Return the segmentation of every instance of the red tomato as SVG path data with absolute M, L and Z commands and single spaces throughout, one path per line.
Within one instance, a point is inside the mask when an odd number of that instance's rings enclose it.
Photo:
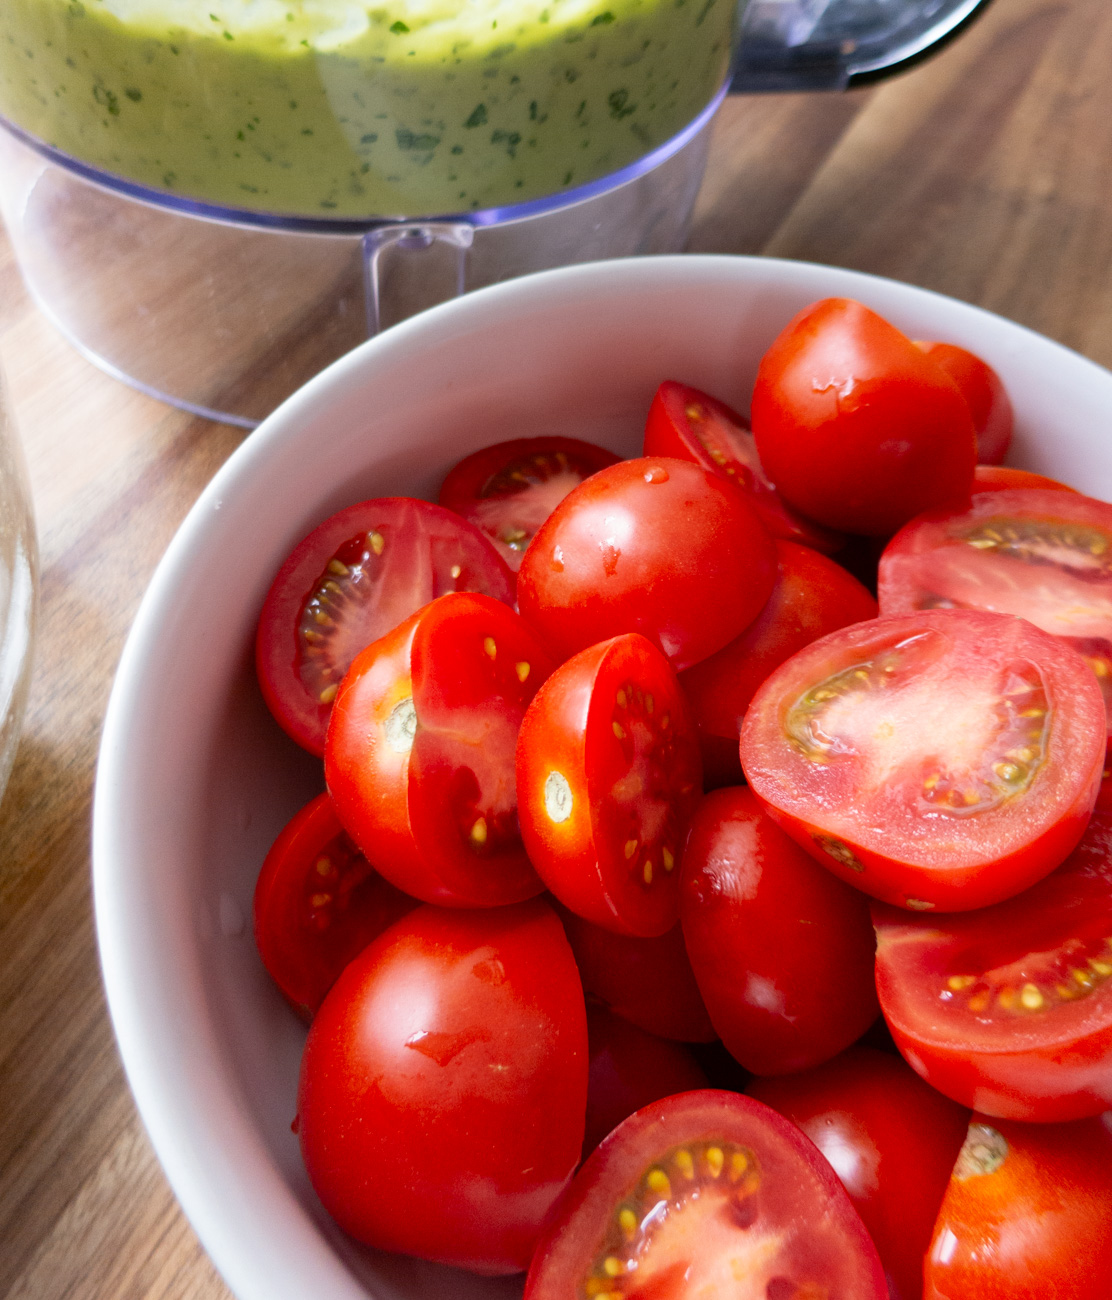
M 671 1095 L 708 1087 L 706 1076 L 689 1050 L 678 1043 L 657 1037 L 601 1007 L 587 1007 L 589 1062 L 584 1159 L 623 1120 L 645 1105 Z
M 834 878 L 771 822 L 750 790 L 740 787 L 715 791 L 704 798 L 694 816 L 682 861 L 680 895 L 681 922 L 692 968 L 714 1026 L 727 1049 L 747 1069 L 758 1074 L 778 1074 L 808 1068 L 834 1056 L 855 1041 L 879 1015 L 874 984 L 875 941 L 865 896 Z
M 1094 817 L 1078 847 L 1054 873 L 1017 897 L 981 911 L 953 916 L 916 917 L 876 904 L 873 912 L 878 935 L 877 983 L 882 1009 L 897 1045 L 913 1067 L 937 1090 L 981 1111 L 1006 1118 L 1054 1122 L 1094 1115 L 1112 1105 L 1112 819 Z
M 343 968 L 380 933 L 416 905 L 416 901 L 395 888 L 376 872 L 344 832 L 328 794 L 322 794 L 300 810 L 281 832 L 265 859 L 254 892 L 254 935 L 265 967 L 290 1002 L 307 1018 L 313 1014 Z
M 734 1300 L 803 1300 L 810 1297 L 887 1300 L 888 1294 L 876 1249 L 832 1169 L 800 1131 L 764 1105 L 740 1094 L 705 1089 L 664 1099 L 632 1115 L 600 1145 L 580 1170 L 541 1239 L 526 1282 L 525 1300 L 565 1300 L 579 1296 L 651 1300 Z
M 690 460 L 726 477 L 746 492 L 766 529 L 775 538 L 797 542 L 833 555 L 846 540 L 839 534 L 813 523 L 787 506 L 763 471 L 747 420 L 729 407 L 699 389 L 665 380 L 655 394 L 647 419 L 643 450 L 644 456 L 664 456 Z
M 512 570 L 516 571 L 534 534 L 559 502 L 585 478 L 620 459 L 613 452 L 590 443 L 567 437 L 534 437 L 503 442 L 485 448 L 460 461 L 449 473 L 440 488 L 439 503 L 469 520 L 491 540 Z
M 987 465 L 997 465 L 1002 462 L 1010 445 L 1013 432 L 1013 411 L 1007 392 L 998 374 L 980 357 L 954 344 L 916 341 L 916 345 L 954 381 L 968 404 L 976 433 L 978 461 Z
M 1023 489 L 1044 489 L 1071 492 L 1077 491 L 1061 482 L 1034 472 L 1002 465 L 978 465 L 975 470 L 972 491 L 974 495 L 984 492 Z
M 761 361 L 753 395 L 751 417 L 761 462 L 784 498 L 804 514 L 835 529 L 885 536 L 922 511 L 968 497 L 976 456 L 976 438 L 968 406 L 958 387 L 903 334 L 863 305 L 846 299 L 827 299 L 811 306 L 795 318 L 777 338 Z
M 559 909 L 587 993 L 599 999 L 616 1014 L 656 1036 L 686 1042 L 707 1043 L 716 1037 L 691 968 L 679 923 L 661 936 L 646 939 L 622 935 L 595 925 L 565 909 Z
M 325 777 L 343 826 L 386 878 L 417 898 L 447 906 L 495 906 L 530 898 L 544 888 L 527 859 L 517 826 L 514 766 L 516 735 L 527 706 L 552 665 L 532 630 L 507 606 L 489 597 L 462 593 L 439 598 L 362 652 L 355 660 L 336 698 L 325 750 Z
M 754 693 L 773 670 L 803 646 L 845 625 L 877 617 L 877 604 L 866 588 L 837 563 L 807 547 L 778 540 L 776 544 L 779 563 L 776 582 L 769 600 L 754 622 L 737 638 L 720 651 L 680 674 L 680 683 L 691 706 L 703 759 L 706 786 L 740 784 L 742 777 L 739 750 L 740 725 Z
M 323 753 L 327 721 L 340 682 L 357 653 L 436 597 L 451 591 L 479 591 L 512 605 L 515 599 L 513 575 L 479 530 L 450 511 L 413 498 L 385 498 L 358 503 L 330 517 L 299 544 L 283 564 L 266 597 L 257 633 L 256 665 L 263 696 L 278 722 L 295 741 L 317 755 Z
M 799 1126 L 831 1163 L 868 1229 L 887 1273 L 893 1300 L 921 1300 L 924 1258 L 953 1166 L 966 1134 L 970 1113 L 925 1085 L 897 1056 L 857 1046 L 816 1069 L 795 1075 L 753 1080 L 747 1092 Z
M 650 937 L 665 933 L 678 921 L 677 865 L 690 815 L 701 794 L 698 746 L 682 693 L 667 659 L 642 636 L 630 633 L 593 646 L 561 665 L 538 692 L 523 721 L 517 746 L 517 795 L 521 833 L 532 863 L 552 893 L 576 914 L 619 933 Z
M 678 669 L 691 665 L 731 641 L 756 617 L 772 590 L 776 568 L 775 547 L 746 499 L 720 477 L 690 462 L 664 458 L 646 458 L 622 462 L 596 473 L 568 495 L 537 532 L 518 574 L 518 606 L 558 657 L 565 657 L 612 636 L 638 631 L 664 651 Z
M 587 1082 L 586 1020 L 578 973 L 558 920 L 546 903 L 536 900 L 522 905 L 469 913 L 422 906 L 394 925 L 348 966 L 330 992 L 311 1025 L 302 1063 L 298 1100 L 300 1145 L 312 1185 L 328 1211 L 346 1231 L 365 1243 L 491 1274 L 516 1272 L 527 1267 L 544 1218 L 577 1164 L 583 1137 Z
M 1107 1117 L 1054 1126 L 1028 1126 L 975 1116 L 942 1204 L 925 1269 L 924 1300 L 1106 1300 L 1112 1293 L 1112 1134 Z
M 1065 644 L 1023 620 L 974 610 L 936 610 L 853 625 L 813 643 L 777 669 L 753 699 L 742 730 L 741 752 L 746 778 L 773 818 L 828 869 L 874 897 L 916 910 L 969 910 L 1018 893 L 1054 869 L 1077 843 L 1092 811 L 1103 766 L 1105 725 L 1100 690 L 1083 660 Z

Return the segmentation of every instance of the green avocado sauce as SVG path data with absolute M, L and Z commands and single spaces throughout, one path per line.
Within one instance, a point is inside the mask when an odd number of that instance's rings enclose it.
M 709 103 L 726 76 L 736 12 L 734 0 L 331 0 L 0 0 L 0 115 L 70 157 L 148 187 L 211 203 L 317 217 L 418 216 L 498 207 L 572 189 L 630 163 L 674 136 Z

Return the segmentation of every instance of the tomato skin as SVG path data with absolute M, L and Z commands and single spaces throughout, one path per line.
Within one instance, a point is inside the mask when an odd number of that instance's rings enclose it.
M 1029 471 L 1009 466 L 980 464 L 975 468 L 972 495 L 989 492 L 1012 490 L 1040 489 L 1075 493 L 1076 489 L 1049 477 Z
M 1103 703 L 1093 673 L 1070 647 L 1022 619 L 974 610 L 937 609 L 853 625 L 813 642 L 776 670 L 755 695 L 742 728 L 741 760 L 751 787 L 775 822 L 828 869 L 871 896 L 913 910 L 964 911 L 989 905 L 1022 891 L 1052 871 L 1077 844 L 1092 812 L 1103 768 Z M 1028 783 L 1012 791 L 998 772 L 1011 737 L 1024 738 L 1033 724 L 1040 732 L 1026 766 Z M 955 802 L 968 783 L 983 782 L 986 795 L 974 816 Z M 1045 704 L 1033 723 L 1013 682 L 1020 673 L 1022 693 Z M 831 739 L 819 735 L 829 726 L 838 733 Z M 842 700 L 862 699 L 857 711 Z
M 673 457 L 690 460 L 728 479 L 746 493 L 771 537 L 806 545 L 827 554 L 835 554 L 846 542 L 841 534 L 824 528 L 794 511 L 782 498 L 763 472 L 748 421 L 726 404 L 696 388 L 666 380 L 658 388 L 648 413 L 642 455 Z
M 542 892 L 543 886 L 529 862 L 517 830 L 514 791 L 514 748 L 521 717 L 553 665 L 531 629 L 507 606 L 486 596 L 458 593 L 434 601 L 357 656 L 336 697 L 324 754 L 326 782 L 344 827 L 387 879 L 414 897 L 446 907 L 488 907 L 521 901 Z M 467 831 L 482 822 L 482 839 Z M 397 723 L 408 711 L 408 730 Z
M 862 1035 L 879 1013 L 874 984 L 875 942 L 866 898 L 819 866 L 765 815 L 755 795 L 746 787 L 717 790 L 704 797 L 693 818 L 681 870 L 680 913 L 688 955 L 712 1022 L 727 1049 L 748 1071 L 765 1076 L 807 1069 L 833 1057 Z
M 997 465 L 1002 462 L 1011 444 L 1014 421 L 1012 405 L 999 374 L 977 355 L 954 344 L 916 341 L 916 345 L 953 380 L 967 402 L 976 432 L 978 461 L 987 465 Z
M 806 546 L 777 539 L 778 571 L 773 591 L 759 615 L 741 635 L 718 652 L 680 674 L 680 683 L 690 704 L 699 738 L 704 770 L 704 782 L 707 787 L 738 784 L 743 780 L 738 747 L 741 725 L 752 697 L 771 672 L 802 647 L 840 627 L 877 617 L 877 602 L 862 584 L 838 564 Z
M 873 904 L 873 917 L 878 936 L 876 978 L 882 1010 L 897 1046 L 912 1067 L 939 1092 L 987 1114 L 1024 1121 L 1058 1123 L 1095 1115 L 1112 1108 L 1112 991 L 1108 937 L 1112 932 L 1112 819 L 1094 815 L 1079 846 L 1056 871 L 1023 894 L 981 911 L 950 916 L 915 917 L 899 909 Z
M 262 694 L 276 720 L 300 746 L 321 756 L 332 703 L 322 703 L 303 678 L 309 650 L 299 628 L 307 601 L 327 579 L 335 587 L 351 581 L 330 571 L 330 562 L 340 554 L 350 559 L 349 553 L 363 537 L 378 537 L 360 561 L 361 583 L 341 589 L 323 626 L 327 651 L 321 659 L 316 687 L 326 683 L 335 689 L 357 653 L 434 598 L 449 591 L 479 591 L 512 606 L 515 599 L 513 575 L 486 537 L 452 512 L 415 498 L 382 498 L 357 503 L 328 518 L 295 547 L 278 572 L 263 604 L 256 640 L 256 668 Z M 360 599 L 355 590 L 372 593 Z
M 1108 1116 L 1055 1126 L 1030 1126 L 976 1115 L 943 1200 L 925 1267 L 924 1300 L 1103 1300 L 1112 1293 L 1112 1135 Z
M 265 967 L 290 1003 L 309 1020 L 344 967 L 381 932 L 416 906 L 416 902 L 381 877 L 347 838 L 327 792 L 303 807 L 282 830 L 268 853 L 255 886 L 253 908 L 255 942 Z
M 760 1180 L 754 1218 L 730 1237 L 726 1215 L 703 1229 L 714 1235 L 704 1242 L 697 1226 L 693 1235 L 657 1247 L 652 1239 L 639 1253 L 638 1286 L 617 1293 L 646 1300 L 679 1300 L 692 1295 L 727 1296 L 726 1289 L 701 1287 L 689 1274 L 723 1258 L 725 1276 L 736 1278 L 743 1269 L 752 1292 L 773 1297 L 815 1294 L 866 1300 L 889 1300 L 882 1268 L 871 1240 L 833 1170 L 796 1128 L 766 1106 L 741 1094 L 705 1089 L 671 1097 L 645 1107 L 625 1121 L 589 1157 L 558 1204 L 539 1244 L 526 1281 L 524 1300 L 562 1300 L 581 1295 L 606 1242 L 606 1230 L 650 1169 L 664 1170 L 666 1157 L 677 1148 L 699 1149 L 708 1140 L 748 1151 Z M 644 1217 L 663 1238 L 673 1208 Z M 640 1279 L 659 1248 L 666 1264 L 647 1282 Z
M 677 865 L 690 815 L 702 791 L 697 741 L 675 674 L 662 654 L 643 637 L 631 633 L 595 645 L 564 662 L 541 687 L 522 722 L 517 748 L 517 797 L 522 838 L 535 870 L 554 895 L 575 914 L 620 934 L 654 938 L 672 928 L 678 919 Z
M 747 500 L 722 478 L 688 461 L 654 457 L 620 462 L 593 475 L 565 497 L 537 532 L 518 573 L 518 608 L 557 657 L 565 658 L 593 644 L 623 633 L 640 632 L 667 655 L 677 670 L 698 662 L 733 639 L 756 617 L 772 590 L 776 568 L 775 547 Z
M 572 947 L 586 992 L 602 1001 L 612 1012 L 655 1036 L 684 1042 L 707 1043 L 717 1038 L 691 968 L 679 923 L 658 938 L 644 938 L 622 935 L 587 921 L 565 908 L 558 908 L 569 942 Z
M 930 1088 L 899 1058 L 871 1048 L 854 1047 L 820 1067 L 799 1074 L 754 1080 L 746 1091 L 796 1124 L 831 1162 L 868 1229 L 887 1272 L 894 1300 L 921 1300 L 923 1281 L 923 1261 L 954 1163 L 966 1135 L 970 1112 Z
M 671 1095 L 706 1088 L 708 1079 L 689 1050 L 676 1042 L 654 1036 L 602 1007 L 587 1005 L 589 1063 L 586 1120 L 583 1154 L 585 1159 L 619 1123 L 644 1106 Z
M 495 1275 L 526 1269 L 544 1218 L 576 1167 L 583 1137 L 588 1063 L 585 1010 L 575 965 L 556 916 L 540 899 L 525 904 L 474 913 L 420 907 L 387 931 L 347 967 L 325 1000 L 310 1029 L 301 1068 L 298 1102 L 300 1147 L 313 1187 L 331 1215 L 351 1235 L 368 1244 Z
M 537 528 L 567 491 L 598 470 L 618 462 L 619 457 L 607 449 L 578 439 L 559 436 L 514 439 L 485 447 L 457 463 L 442 482 L 438 504 L 463 516 L 487 536 L 511 569 L 516 573 L 528 544 Z
M 795 317 L 773 343 L 760 363 L 750 413 L 761 462 L 783 497 L 803 514 L 834 529 L 885 537 L 920 512 L 968 496 L 976 457 L 976 437 L 967 402 L 953 381 L 902 333 L 860 303 L 837 298 L 819 301 Z

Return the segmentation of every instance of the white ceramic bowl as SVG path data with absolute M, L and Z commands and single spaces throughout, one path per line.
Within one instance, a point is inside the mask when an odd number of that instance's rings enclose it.
M 154 1145 L 178 1198 L 220 1271 L 240 1300 L 477 1299 L 520 1295 L 520 1280 L 491 1281 L 360 1249 L 331 1224 L 311 1192 L 291 1129 L 303 1029 L 265 976 L 251 937 L 250 902 L 259 865 L 281 825 L 322 784 L 319 765 L 288 741 L 269 717 L 254 680 L 251 649 L 257 614 L 273 574 L 289 549 L 325 515 L 362 498 L 393 494 L 434 496 L 449 465 L 494 440 L 563 432 L 636 455 L 649 401 L 661 379 L 682 379 L 745 409 L 760 355 L 791 316 L 815 299 L 838 294 L 861 299 L 912 336 L 966 344 L 1002 374 L 1018 413 L 1012 462 L 1059 477 L 1094 495 L 1112 498 L 1112 374 L 1044 338 L 977 309 L 912 287 L 836 269 L 770 260 L 690 256 L 618 261 L 544 273 L 466 296 L 402 324 L 350 353 L 286 402 L 232 456 L 201 497 L 161 562 L 128 641 L 110 703 L 101 752 L 93 823 L 96 918 L 109 1002 L 127 1074 Z

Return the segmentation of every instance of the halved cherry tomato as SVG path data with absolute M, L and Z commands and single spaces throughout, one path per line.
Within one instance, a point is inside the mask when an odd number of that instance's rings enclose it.
M 785 503 L 763 470 L 747 420 L 730 407 L 698 389 L 672 381 L 663 382 L 655 395 L 648 414 L 643 447 L 643 456 L 665 456 L 691 460 L 728 478 L 747 493 L 769 535 L 808 546 L 832 555 L 844 544 L 844 537 L 805 518 Z
M 706 1076 L 689 1050 L 677 1042 L 654 1036 L 602 1007 L 587 1005 L 589 1062 L 584 1159 L 622 1121 L 645 1105 L 671 1095 L 708 1087 Z
M 254 936 L 263 963 L 288 1000 L 307 1018 L 313 1014 L 343 968 L 379 934 L 415 906 L 417 901 L 395 888 L 372 867 L 344 831 L 326 792 L 302 808 L 279 834 L 265 860 L 254 891 Z
M 834 1168 L 869 1231 L 887 1272 L 893 1300 L 921 1300 L 924 1258 L 954 1163 L 966 1135 L 970 1112 L 934 1091 L 897 1057 L 871 1048 L 855 1047 L 819 1067 L 800 1074 L 753 1080 L 746 1091 L 796 1124 L 812 1140 Z
M 491 540 L 512 570 L 516 571 L 534 534 L 559 502 L 585 478 L 620 459 L 613 452 L 590 443 L 567 437 L 535 437 L 508 441 L 488 446 L 461 461 L 447 474 L 439 493 L 439 504 L 467 518 Z
M 858 1300 L 889 1300 L 883 1272 L 876 1250 L 835 1173 L 809 1140 L 769 1107 L 741 1094 L 707 1090 L 670 1097 L 642 1109 L 619 1126 L 588 1159 L 561 1200 L 539 1244 L 526 1282 L 525 1300 L 561 1300 L 586 1296 L 643 1300 L 735 1300 L 799 1300 L 822 1297 Z
M 641 938 L 619 934 L 587 921 L 562 907 L 558 909 L 579 968 L 585 991 L 605 1004 L 614 1013 L 655 1036 L 684 1042 L 707 1043 L 717 1038 L 692 971 L 679 923 L 660 937 Z
M 878 536 L 887 536 L 920 512 L 968 497 L 976 456 L 976 438 L 969 408 L 957 385 L 906 336 L 860 303 L 845 299 L 826 299 L 802 311 L 775 340 L 760 362 L 752 403 L 751 417 L 760 461 L 783 497 L 802 513 L 832 528 Z
M 1075 492 L 1076 489 L 1049 477 L 1030 471 L 1003 465 L 982 465 L 975 467 L 972 495 L 991 491 L 1040 489 Z
M 944 1198 L 925 1266 L 924 1300 L 1104 1300 L 1112 1293 L 1112 1130 L 1107 1117 L 1054 1126 L 1029 1126 L 975 1115 Z
M 1014 1119 L 1056 1122 L 1093 1115 L 1112 1107 L 1112 819 L 1094 816 L 1077 848 L 1054 873 L 1017 897 L 975 913 L 920 918 L 876 904 L 873 913 L 878 935 L 877 983 L 882 1009 L 898 1047 L 915 1070 L 942 1093 L 988 1114 Z
M 544 888 L 527 859 L 517 825 L 514 768 L 516 736 L 526 708 L 553 665 L 532 630 L 506 605 L 487 596 L 459 593 L 438 598 L 357 656 L 337 695 L 325 749 L 325 777 L 344 828 L 389 880 L 417 898 L 447 906 L 496 906 L 532 897 Z
M 621 462 L 597 473 L 572 491 L 539 529 L 524 558 L 518 576 L 519 608 L 557 655 L 565 657 L 614 635 L 638 631 L 665 652 L 677 669 L 689 666 L 730 642 L 756 617 L 771 591 L 776 573 L 775 547 L 746 498 L 722 478 L 690 462 L 666 458 L 645 458 Z
M 541 899 L 510 907 L 465 913 L 421 906 L 390 928 L 345 969 L 312 1022 L 302 1062 L 298 1104 L 301 1149 L 313 1188 L 338 1223 L 360 1241 L 492 1275 L 526 1269 L 546 1215 L 576 1166 L 583 1139 L 588 1067 L 585 1008 L 575 964 L 558 919 Z
M 1011 442 L 1013 430 L 1013 411 L 1007 392 L 998 373 L 977 355 L 954 344 L 917 341 L 916 345 L 954 381 L 968 404 L 976 432 L 978 460 L 983 464 L 996 465 L 1003 461 Z
M 552 893 L 573 912 L 618 933 L 649 937 L 663 934 L 678 922 L 677 867 L 690 815 L 701 794 L 698 744 L 676 676 L 664 656 L 645 638 L 635 633 L 612 638 L 573 657 L 557 669 L 538 692 L 522 722 L 517 751 L 517 798 L 522 837 L 532 863 Z
M 1016 894 L 1053 870 L 1077 843 L 1092 811 L 1103 767 L 1105 727 L 1100 689 L 1083 659 L 1066 644 L 1022 619 L 979 611 L 938 609 L 907 616 L 883 618 L 845 628 L 807 646 L 773 673 L 754 698 L 742 728 L 741 755 L 747 779 L 776 822 L 835 874 L 878 899 L 916 910 L 969 910 Z
M 832 1057 L 855 1041 L 879 1015 L 874 984 L 875 941 L 866 898 L 823 869 L 767 817 L 750 789 L 737 787 L 715 791 L 705 797 L 694 814 L 681 867 L 680 914 L 689 958 L 714 1027 L 729 1051 L 747 1069 L 758 1074 L 776 1074 L 805 1069 Z
M 778 570 L 776 582 L 768 602 L 751 625 L 726 647 L 681 674 L 679 679 L 692 710 L 703 759 L 705 785 L 740 784 L 742 776 L 739 752 L 740 726 L 753 695 L 774 668 L 808 643 L 841 627 L 876 617 L 877 603 L 863 585 L 838 564 L 810 548 L 777 539 Z
M 256 639 L 256 665 L 263 696 L 279 724 L 300 745 L 319 756 L 323 751 L 327 724 L 338 685 L 358 652 L 439 595 L 456 591 L 478 591 L 511 605 L 515 599 L 513 574 L 479 530 L 449 510 L 412 498 L 386 498 L 360 502 L 330 517 L 295 547 L 277 574 L 264 603 Z

